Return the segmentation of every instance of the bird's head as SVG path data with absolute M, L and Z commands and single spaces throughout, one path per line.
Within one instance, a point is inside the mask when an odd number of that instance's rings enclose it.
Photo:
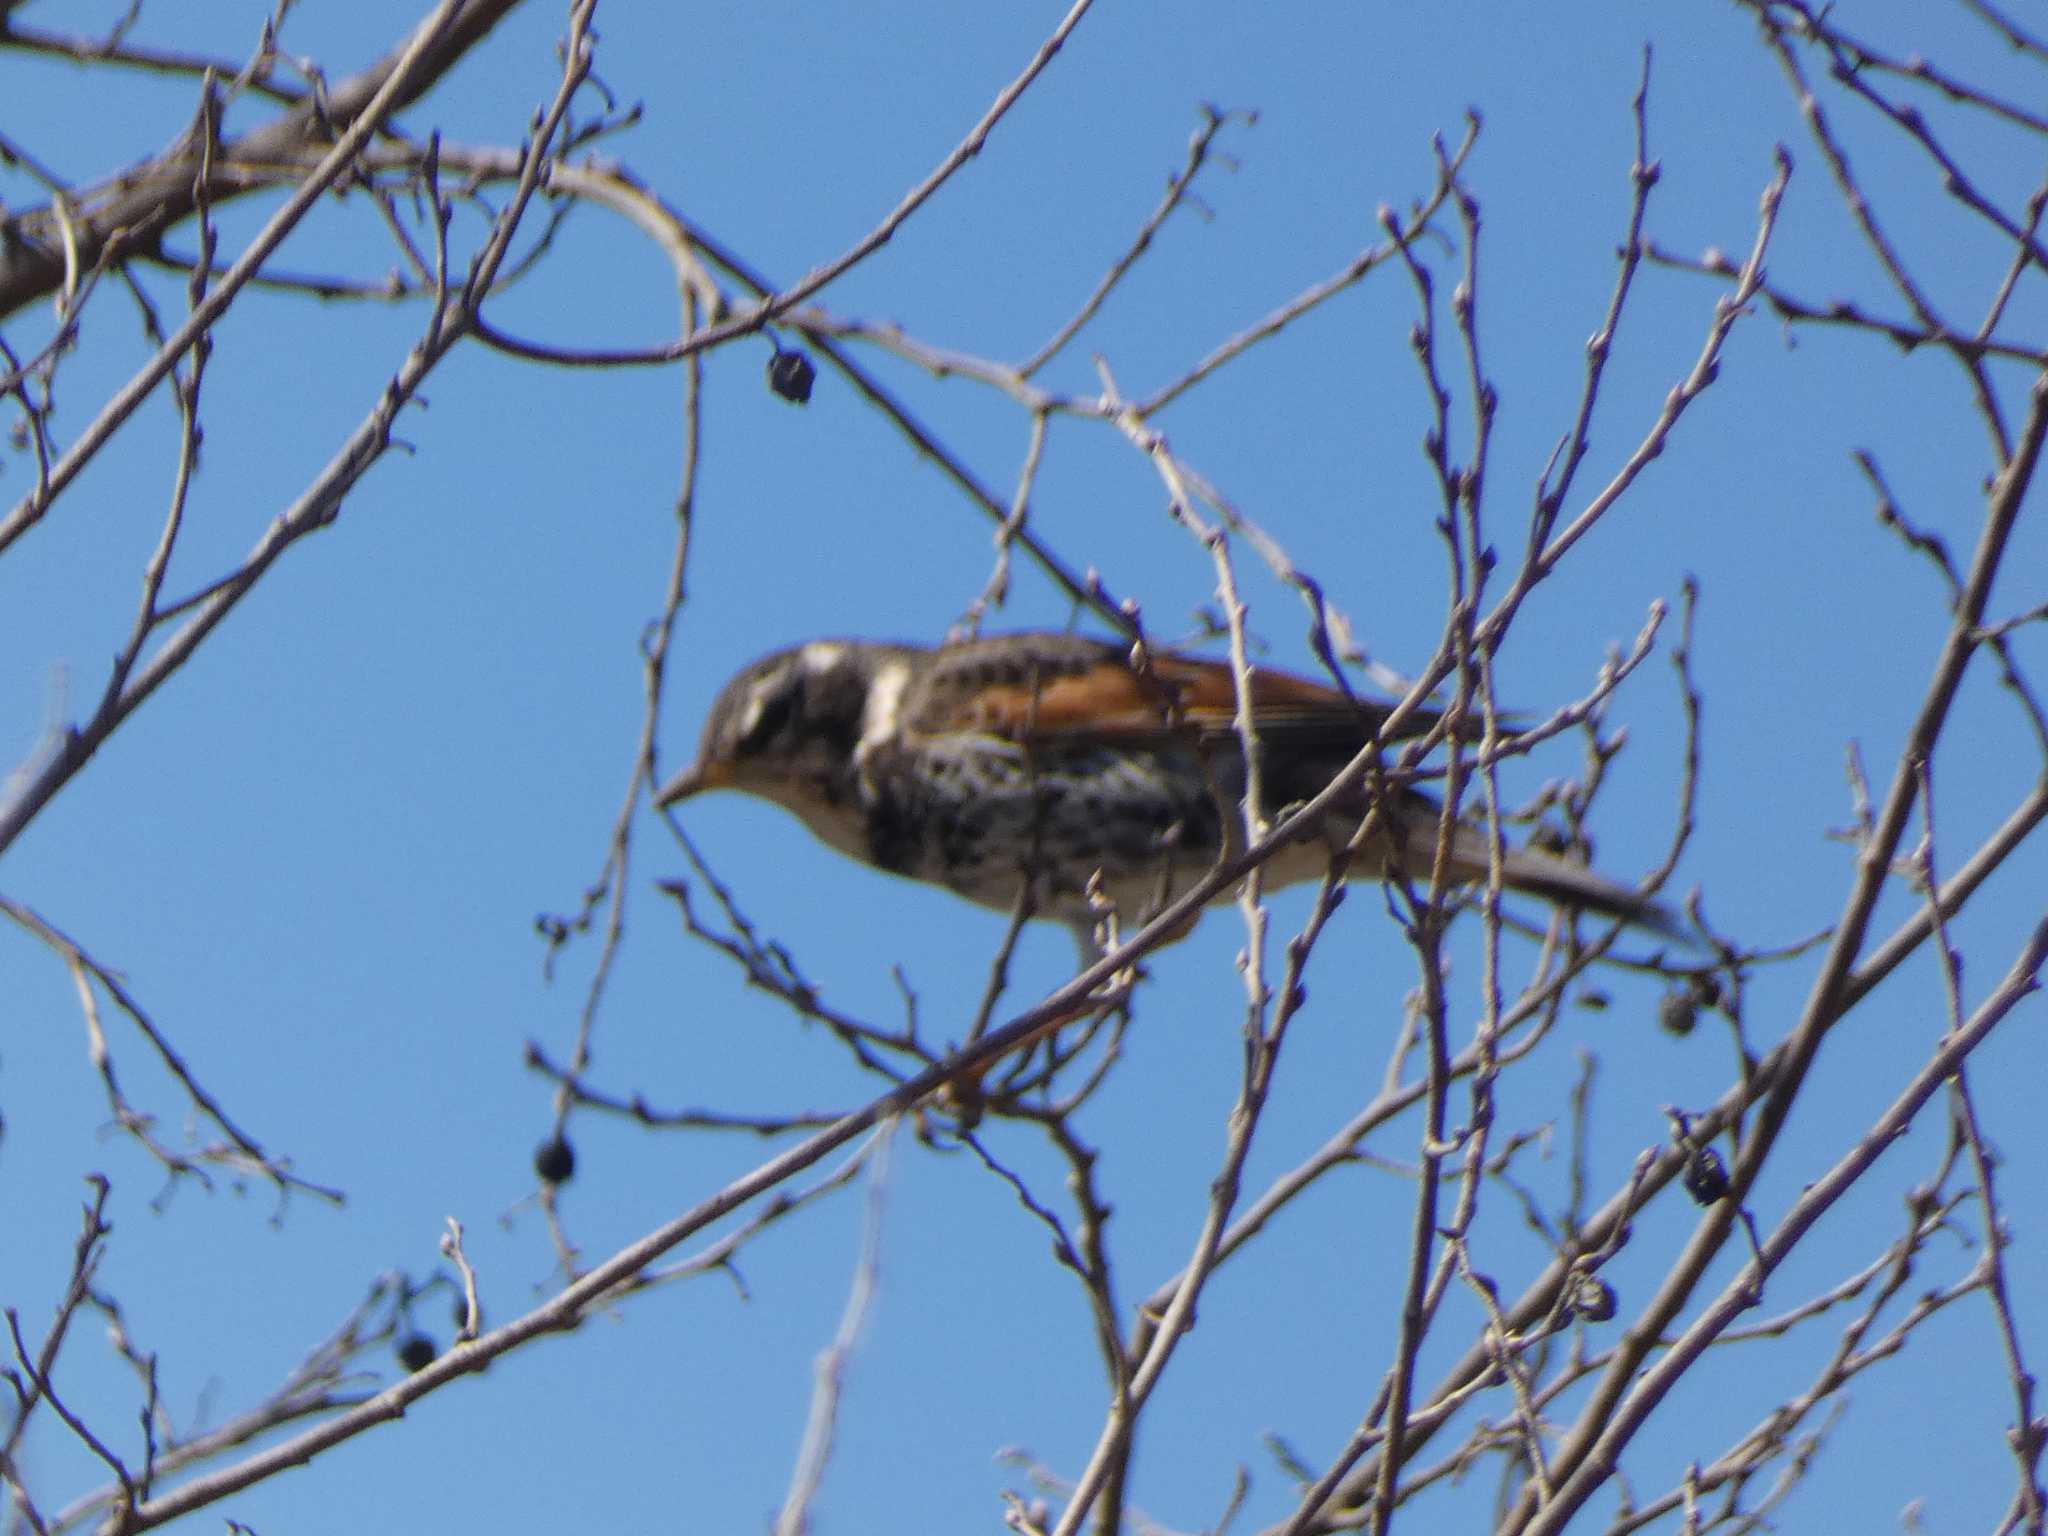
M 819 641 L 771 655 L 748 666 L 722 689 L 707 717 L 695 759 L 660 787 L 655 803 L 662 808 L 709 789 L 732 788 L 783 801 L 793 786 L 839 779 L 851 771 L 857 745 L 862 737 L 874 667 L 870 649 L 847 642 Z

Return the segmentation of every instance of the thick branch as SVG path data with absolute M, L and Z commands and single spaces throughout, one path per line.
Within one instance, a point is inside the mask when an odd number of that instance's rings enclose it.
M 156 156 L 70 198 L 69 240 L 79 272 L 123 255 L 153 252 L 164 235 L 203 206 L 217 207 L 230 199 L 293 177 L 359 117 L 389 78 L 412 43 L 409 35 L 374 65 L 218 149 L 203 186 L 196 175 L 198 148 L 186 134 Z M 52 293 L 63 282 L 67 264 L 66 236 L 54 211 L 45 205 L 0 222 L 0 319 Z M 515 0 L 466 0 L 443 32 L 430 46 L 392 106 L 399 110 L 422 97 L 519 2 Z M 0 17 L 0 47 L 8 44 L 5 20 Z

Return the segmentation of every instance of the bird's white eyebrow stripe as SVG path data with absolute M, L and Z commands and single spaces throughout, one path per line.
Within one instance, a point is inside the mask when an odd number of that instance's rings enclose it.
M 757 686 L 750 695 L 740 721 L 739 734 L 741 738 L 750 736 L 760 721 L 766 709 L 767 689 Z
M 907 661 L 895 660 L 877 670 L 870 684 L 863 712 L 861 738 L 856 752 L 863 756 L 899 734 L 903 699 L 910 681 L 912 669 Z

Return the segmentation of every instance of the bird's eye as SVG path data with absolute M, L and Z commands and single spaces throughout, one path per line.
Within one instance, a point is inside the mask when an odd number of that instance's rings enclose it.
M 755 700 L 749 711 L 749 717 L 741 733 L 738 745 L 739 752 L 750 754 L 762 751 L 788 726 L 795 713 L 797 698 L 795 689 L 786 687 Z

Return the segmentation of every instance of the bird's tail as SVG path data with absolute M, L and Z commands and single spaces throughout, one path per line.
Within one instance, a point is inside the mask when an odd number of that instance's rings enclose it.
M 1617 919 L 1637 928 L 1683 944 L 1698 946 L 1699 938 L 1674 909 L 1576 863 L 1535 847 L 1505 848 L 1502 873 L 1507 887 L 1558 906 Z M 1490 865 L 1488 841 L 1476 828 L 1459 827 L 1451 853 L 1451 872 L 1454 879 L 1481 884 L 1487 879 Z M 1408 834 L 1416 864 L 1425 870 L 1434 854 L 1438 828 L 1433 822 L 1412 826 Z

